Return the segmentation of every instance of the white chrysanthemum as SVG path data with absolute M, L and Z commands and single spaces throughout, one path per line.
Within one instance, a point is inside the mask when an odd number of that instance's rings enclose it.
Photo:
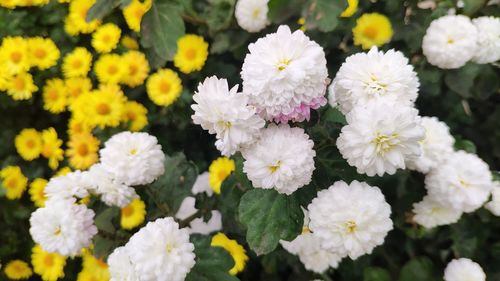
M 449 128 L 445 123 L 440 121 L 435 117 L 421 117 L 421 124 L 425 130 L 425 138 L 420 142 L 422 149 L 422 154 L 417 158 L 408 159 L 406 162 L 407 167 L 412 170 L 416 170 L 422 173 L 427 173 L 445 159 L 447 155 L 453 152 L 454 139 L 449 132 Z
M 328 88 L 328 103 L 332 108 L 336 108 L 338 105 L 338 103 L 335 94 L 334 89 L 334 85 L 335 84 L 331 83 Z
M 48 200 L 43 208 L 39 208 L 31 214 L 30 223 L 30 233 L 34 241 L 42 246 L 43 249 L 49 252 L 56 252 L 62 255 L 69 256 L 73 256 L 79 254 L 81 249 L 89 246 L 93 237 L 97 233 L 97 229 L 94 224 L 93 220 L 95 213 L 84 205 L 75 204 L 75 198 L 67 199 L 54 198 Z
M 235 15 L 238 25 L 245 30 L 249 32 L 256 32 L 260 31 L 265 28 L 268 23 L 267 17 L 268 9 L 268 4 L 269 0 L 239 0 L 236 4 L 235 11 Z
M 416 73 L 406 57 L 400 52 L 392 49 L 386 52 L 378 51 L 377 47 L 372 47 L 368 53 L 359 53 L 349 56 L 338 71 L 332 85 L 333 93 L 341 111 L 346 114 L 352 110 L 355 106 L 363 106 L 374 101 L 382 100 L 394 102 L 396 106 L 405 105 L 412 105 L 418 94 L 419 82 Z
M 135 281 L 140 280 L 135 271 L 135 266 L 131 263 L 130 258 L 125 247 L 122 246 L 115 249 L 109 256 L 107 260 L 107 263 L 109 267 L 109 272 L 111 277 L 110 281 Z
M 413 204 L 413 211 L 415 214 L 414 221 L 423 226 L 427 228 L 431 228 L 442 225 L 446 225 L 450 224 L 455 223 L 459 220 L 462 214 L 462 211 L 453 208 L 449 206 L 444 206 L 430 196 L 425 196 L 422 201 L 417 203 Z
M 90 179 L 95 189 L 95 193 L 101 195 L 101 200 L 109 206 L 116 206 L 122 208 L 126 207 L 134 198 L 139 197 L 136 193 L 134 188 L 122 183 L 114 178 L 114 175 L 104 170 L 101 164 L 94 164 L 90 169 L 88 173 L 91 179 Z
M 495 187 L 493 188 L 491 192 L 492 196 L 491 201 L 488 202 L 485 206 L 488 210 L 496 216 L 500 216 L 500 183 L 496 182 L 494 182 Z
M 245 95 L 237 92 L 239 86 L 234 86 L 230 91 L 226 79 L 220 79 L 213 76 L 206 79 L 198 85 L 197 92 L 193 95 L 193 99 L 196 103 L 191 106 L 194 111 L 192 118 L 195 124 L 200 125 L 211 134 L 216 134 L 217 139 L 216 144 L 217 149 L 224 155 L 229 156 L 233 154 L 247 144 L 253 141 L 258 134 L 260 129 L 265 125 L 265 121 L 256 114 L 255 108 L 247 105 L 248 99 Z
M 314 143 L 304 131 L 302 128 L 292 128 L 284 124 L 279 126 L 272 125 L 262 130 L 260 139 L 247 149 L 243 150 L 242 154 L 245 160 L 243 165 L 243 170 L 251 181 L 254 187 L 268 189 L 275 188 L 279 193 L 283 193 L 288 195 L 307 184 L 311 181 L 312 174 L 315 168 L 314 163 L 314 158 L 316 154 L 313 149 Z
M 92 185 L 89 178 L 88 172 L 82 172 L 78 170 L 77 171 L 71 172 L 65 175 L 51 178 L 44 190 L 45 195 L 49 198 L 69 199 L 75 197 L 79 198 L 83 198 L 88 195 L 89 191 L 93 191 Z
M 125 246 L 131 262 L 135 265 L 136 272 L 142 281 L 180 281 L 184 280 L 187 274 L 195 264 L 195 257 L 193 244 L 189 242 L 189 234 L 187 229 L 179 229 L 179 225 L 170 217 L 167 217 L 150 222 L 131 237 L 129 241 Z
M 477 29 L 478 33 L 478 39 L 477 41 L 478 47 L 472 60 L 477 63 L 492 63 L 498 61 L 500 58 L 500 18 L 483 16 L 472 20 L 473 23 Z
M 129 186 L 149 184 L 164 173 L 164 164 L 165 156 L 160 145 L 158 143 L 157 138 L 146 133 L 130 132 L 123 132 L 113 135 L 105 144 L 104 148 L 100 150 L 100 158 L 103 168 L 110 173 L 113 174 L 115 179 Z
M 212 216 L 206 223 L 202 218 L 196 218 L 192 220 L 187 228 L 190 234 L 198 233 L 203 234 L 208 234 L 222 229 L 222 217 L 219 211 L 214 210 L 211 212 Z M 178 219 L 183 220 L 197 213 L 198 209 L 195 208 L 195 204 L 196 200 L 194 197 L 188 196 L 182 202 L 175 216 Z
M 398 168 L 405 169 L 405 161 L 411 158 L 418 157 L 421 153 L 420 141 L 424 138 L 425 130 L 420 124 L 417 110 L 411 107 L 397 105 L 393 104 L 376 102 L 368 104 L 366 107 L 355 107 L 346 117 L 348 125 L 343 127 L 336 143 L 338 148 L 344 159 L 346 159 L 350 165 L 357 168 L 358 173 L 365 174 L 369 176 L 388 174 L 394 174 Z
M 299 122 L 310 118 L 310 109 L 316 109 L 326 104 L 325 94 L 328 83 L 328 75 L 326 64 L 325 54 L 321 46 L 307 37 L 300 29 L 292 33 L 289 27 L 283 25 L 278 28 L 276 33 L 269 34 L 265 37 L 259 39 L 248 47 L 250 52 L 245 58 L 241 73 L 243 84 L 243 93 L 249 97 L 249 103 L 255 106 L 260 115 L 265 119 L 285 123 L 290 120 Z
M 461 258 L 459 259 L 455 259 L 450 262 L 447 266 L 444 272 L 444 280 L 447 281 L 486 281 L 486 276 L 483 270 L 480 265 L 467 258 Z
M 491 191 L 494 185 L 492 181 L 492 176 L 488 166 L 485 162 L 474 154 L 467 153 L 463 151 L 459 151 L 451 154 L 446 157 L 445 161 L 429 172 L 425 179 L 425 186 L 431 196 L 440 202 L 441 204 L 450 206 L 468 213 L 480 208 L 488 199 Z
M 336 182 L 326 190 L 320 191 L 308 207 L 310 220 L 309 227 L 314 234 L 321 240 L 322 246 L 341 255 L 347 255 L 352 259 L 356 259 L 362 255 L 371 253 L 376 246 L 383 244 L 385 238 L 388 232 L 393 228 L 393 224 L 390 218 L 391 210 L 389 205 L 378 187 L 373 187 L 363 182 L 354 181 L 349 185 L 342 181 Z
M 195 182 L 192 187 L 191 191 L 194 195 L 205 192 L 209 197 L 213 195 L 213 189 L 210 187 L 209 182 L 209 172 L 206 171 L 201 174 L 197 177 Z
M 423 38 L 422 46 L 423 52 L 430 64 L 432 64 L 440 68 L 447 69 L 452 69 L 459 68 L 466 64 L 475 54 L 477 50 L 477 42 L 478 32 L 476 28 L 468 17 L 461 15 L 447 15 L 432 21 Z

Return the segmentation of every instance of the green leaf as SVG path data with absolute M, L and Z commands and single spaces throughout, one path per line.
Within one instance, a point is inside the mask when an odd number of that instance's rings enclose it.
M 116 207 L 111 207 L 106 209 L 95 217 L 95 224 L 98 229 L 109 233 L 113 233 L 117 230 L 113 224 L 113 220 L 118 218 L 119 216 L 119 209 Z
M 318 0 L 311 0 L 309 6 L 310 16 L 306 20 L 306 25 L 308 29 L 314 29 L 316 26 L 320 31 L 327 32 L 333 31 L 336 27 L 338 23 L 338 17 L 346 7 L 345 1 Z
M 454 148 L 457 150 L 463 150 L 467 152 L 475 154 L 477 150 L 475 144 L 469 140 L 463 139 L 460 137 L 456 137 L 455 140 Z
M 482 66 L 477 64 L 472 63 L 468 63 L 463 67 L 459 69 L 450 71 L 446 74 L 445 78 L 445 82 L 447 86 L 462 97 L 464 98 L 468 98 L 472 97 L 472 88 L 474 84 L 474 80 L 481 72 Z
M 464 0 L 463 3 L 464 1 L 463 13 L 470 16 L 477 12 L 486 2 L 486 0 Z
M 399 281 L 428 281 L 435 280 L 434 275 L 433 263 L 429 258 L 425 257 L 418 257 L 411 260 L 405 264 L 401 270 L 400 275 Z
M 247 241 L 251 249 L 255 251 L 257 255 L 266 254 L 272 251 L 277 247 L 279 240 L 292 240 L 299 234 L 302 228 L 304 216 L 297 200 L 292 196 L 288 196 L 281 194 L 274 190 L 254 189 L 244 194 L 241 199 L 239 207 L 239 218 L 241 222 L 247 226 Z
M 94 237 L 93 242 L 94 247 L 93 250 L 93 255 L 98 258 L 102 258 L 104 261 L 110 253 L 114 250 L 114 248 L 118 247 L 118 243 L 115 241 L 108 238 L 102 236 L 98 234 Z
M 328 108 L 325 113 L 324 118 L 328 121 L 336 123 L 339 123 L 343 125 L 346 125 L 347 123 L 345 116 L 341 113 L 339 109 L 328 106 Z
M 391 280 L 390 275 L 388 271 L 382 268 L 378 267 L 369 267 L 364 269 L 363 276 L 363 281 L 389 281 Z
M 221 30 L 229 27 L 232 21 L 233 17 L 233 13 L 236 0 L 210 0 L 203 15 L 211 32 L 214 33 Z
M 86 16 L 86 21 L 89 22 L 96 19 L 100 20 L 112 12 L 114 8 L 118 7 L 119 3 L 120 5 L 120 0 L 97 0 L 94 5 L 90 8 Z

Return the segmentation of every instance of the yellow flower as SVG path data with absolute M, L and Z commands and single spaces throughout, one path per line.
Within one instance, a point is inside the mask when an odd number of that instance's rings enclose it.
M 37 91 L 38 87 L 34 84 L 33 79 L 31 74 L 24 72 L 22 72 L 17 74 L 10 78 L 7 82 L 7 94 L 11 96 L 15 100 L 26 100 L 31 98 L 33 93 Z
M 140 31 L 140 25 L 143 15 L 150 9 L 152 2 L 152 0 L 146 0 L 142 2 L 138 0 L 132 0 L 130 4 L 126 7 L 123 10 L 123 15 L 125 19 L 127 24 L 131 30 L 138 32 Z
M 121 35 L 121 31 L 119 27 L 112 23 L 108 23 L 99 27 L 93 34 L 91 43 L 93 47 L 97 52 L 102 53 L 107 53 L 116 48 L 119 41 Z
M 138 51 L 129 51 L 122 56 L 122 61 L 125 66 L 125 73 L 122 77 L 122 83 L 131 87 L 141 86 L 148 75 L 149 71 L 149 65 L 147 60 L 144 54 Z
M 35 37 L 28 39 L 28 46 L 30 62 L 32 66 L 35 66 L 42 70 L 47 69 L 57 64 L 57 62 L 60 56 L 60 52 L 55 43 L 49 38 Z
M 209 169 L 209 184 L 210 186 L 216 194 L 219 194 L 220 192 L 222 182 L 235 170 L 235 162 L 227 157 L 220 157 L 215 160 L 210 164 Z
M 96 0 L 71 0 L 69 7 L 69 13 L 68 15 L 69 19 L 75 27 L 75 31 L 87 34 L 93 32 L 100 25 L 101 21 L 99 20 L 93 20 L 89 22 L 86 21 L 86 17 L 89 9 L 93 6 Z
M 42 155 L 49 160 L 49 167 L 54 170 L 57 168 L 59 163 L 63 158 L 64 151 L 61 149 L 62 141 L 58 137 L 56 130 L 51 127 L 42 132 L 42 142 L 43 144 Z
M 44 191 L 46 185 L 47 185 L 48 181 L 42 178 L 36 178 L 30 183 L 28 193 L 29 191 L 30 197 L 32 202 L 34 202 L 35 206 L 39 208 L 44 207 L 45 202 L 47 198 L 46 197 Z M 36 271 L 36 266 L 35 268 L 35 273 Z
M 367 13 L 369 14 L 364 14 L 359 18 L 357 20 L 356 26 L 353 28 L 354 44 L 359 45 L 364 49 L 369 49 L 373 46 L 380 46 L 390 41 L 392 37 L 393 33 L 392 27 L 390 22 L 388 18 L 382 14 L 374 13 Z
M 72 77 L 74 78 L 69 78 L 65 80 L 65 84 L 66 90 L 68 97 L 68 104 L 70 104 L 79 96 L 84 93 L 89 93 L 92 89 L 92 84 L 91 80 L 87 77 Z
M 299 29 L 305 32 L 307 28 L 306 27 L 306 22 L 304 17 L 302 17 L 297 20 L 297 24 L 301 25 L 300 26 Z
M 68 78 L 82 76 L 87 76 L 87 74 L 90 69 L 92 61 L 92 55 L 88 50 L 83 47 L 77 47 L 71 52 L 67 54 L 64 58 L 62 68 L 65 77 Z
M 50 253 L 43 250 L 40 245 L 36 244 L 32 249 L 31 262 L 35 273 L 41 276 L 42 280 L 47 281 L 55 281 L 60 278 L 64 278 L 64 268 L 66 264 L 66 257 L 61 255 L 57 253 Z
M 125 104 L 124 114 L 123 117 L 123 121 L 127 123 L 130 122 L 129 129 L 131 131 L 139 131 L 145 127 L 148 123 L 147 114 L 147 109 L 141 104 L 137 102 L 133 101 L 127 101 Z
M 354 14 L 355 14 L 358 8 L 359 0 L 347 0 L 348 7 L 339 15 L 342 17 L 350 17 Z
M 20 6 L 30 7 L 31 6 L 41 6 L 45 5 L 49 3 L 49 0 L 18 0 L 18 1 L 17 5 Z
M 80 32 L 78 27 L 70 16 L 69 14 L 65 19 L 64 22 L 64 29 L 66 33 L 72 36 L 77 36 Z
M 25 191 L 27 186 L 28 180 L 22 173 L 20 167 L 16 166 L 8 166 L 0 170 L 0 176 L 3 180 L 2 181 L 2 185 L 5 190 L 6 188 L 6 198 L 10 200 L 19 199 Z
M 12 74 L 11 74 L 6 71 L 0 71 L 0 91 L 5 91 L 7 90 L 9 81 L 12 79 Z M 5 63 L 0 61 L 0 69 L 6 69 L 5 64 Z
M 221 247 L 225 249 L 231 255 L 233 259 L 235 264 L 228 273 L 235 275 L 240 272 L 244 270 L 247 260 L 248 262 L 248 257 L 244 248 L 234 240 L 229 239 L 224 233 L 218 233 L 212 237 L 211 246 L 216 247 Z
M 92 129 L 88 123 L 84 122 L 84 120 L 82 120 L 75 118 L 71 118 L 68 123 L 68 134 L 70 137 L 77 134 L 85 133 L 89 133 L 93 130 Z
M 89 133 L 80 133 L 82 134 L 72 135 L 67 145 L 68 149 L 66 150 L 66 154 L 69 158 L 69 163 L 73 168 L 81 170 L 85 170 L 98 161 L 98 152 L 100 141 L 91 134 Z
M 16 4 L 17 0 L 0 0 L 0 7 L 8 8 L 9 9 L 13 9 L 15 8 L 17 3 Z
M 121 213 L 120 222 L 122 228 L 129 230 L 134 228 L 140 225 L 144 222 L 146 212 L 145 208 L 145 204 L 140 198 L 136 198 L 131 201 L 131 203 L 125 207 L 121 209 Z
M 197 35 L 191 34 L 187 34 L 180 38 L 177 42 L 177 51 L 174 57 L 174 65 L 182 72 L 187 74 L 192 72 L 201 70 L 204 65 L 208 55 L 208 43 L 204 41 L 203 37 Z
M 3 62 L 5 68 L 1 71 L 5 71 L 11 74 L 17 74 L 15 73 L 25 72 L 29 70 L 30 66 L 27 40 L 19 36 L 13 37 L 6 37 L 4 38 L 0 47 L 0 61 Z
M 27 129 L 23 129 L 15 138 L 15 146 L 17 151 L 22 158 L 28 161 L 34 160 L 40 156 L 42 149 L 42 141 L 41 134 L 33 128 L 29 128 Z
M 124 36 L 123 36 L 121 40 L 121 44 L 126 48 L 130 50 L 137 50 L 139 49 L 139 45 L 137 41 L 137 40 L 130 36 L 126 35 Z
M 78 274 L 77 281 L 108 281 L 111 277 L 108 269 L 108 265 L 101 259 L 95 258 L 92 254 L 88 253 L 84 253 L 83 256 L 82 271 Z
M 177 74 L 177 73 L 170 69 L 160 69 L 149 77 L 146 85 L 149 98 L 156 104 L 162 106 L 168 106 L 175 102 L 180 95 L 182 90 L 181 80 Z
M 70 167 L 65 166 L 65 167 L 60 168 L 54 175 L 54 177 L 63 176 L 68 174 L 72 171 Z
M 58 78 L 54 78 L 47 81 L 43 89 L 44 109 L 52 113 L 60 113 L 66 110 L 67 102 L 67 93 L 64 81 Z
M 120 82 L 127 71 L 120 55 L 114 54 L 105 54 L 100 57 L 96 62 L 94 66 L 94 70 L 98 79 L 100 83 L 109 83 L 116 84 Z
M 13 260 L 6 264 L 4 271 L 4 272 L 8 279 L 15 280 L 27 279 L 32 275 L 32 271 L 31 269 L 27 263 L 21 260 Z

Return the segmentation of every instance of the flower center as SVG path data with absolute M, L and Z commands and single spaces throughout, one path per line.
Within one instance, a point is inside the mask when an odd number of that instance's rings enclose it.
M 351 220 L 350 220 L 346 222 L 345 221 L 345 226 L 347 233 L 353 233 L 357 230 L 357 226 L 356 222 L 355 222 Z
M 133 75 L 137 74 L 138 70 L 138 69 L 137 65 L 135 65 L 131 64 L 129 67 L 129 74 L 133 76 Z
M 44 260 L 43 261 L 45 266 L 49 267 L 53 266 L 53 262 L 54 263 L 52 254 L 47 254 L 44 258 Z
M 366 83 L 366 91 L 371 95 L 381 95 L 386 93 L 386 89 L 387 85 L 385 84 L 380 83 L 374 75 L 371 75 L 370 80 L 370 81 Z
M 109 43 L 111 40 L 111 36 L 109 34 L 105 34 L 102 38 L 102 41 L 105 43 Z
M 218 120 L 218 125 L 221 127 L 223 127 L 227 129 L 231 128 L 232 127 L 232 123 L 229 121 L 220 120 L 219 122 Z
M 136 119 L 136 114 L 134 112 L 130 111 L 129 110 L 126 114 L 126 115 L 129 120 L 133 120 L 132 121 Z
M 130 217 L 134 212 L 133 208 L 129 206 L 122 208 L 121 211 L 122 216 L 126 217 Z
M 5 184 L 6 187 L 9 188 L 15 188 L 16 186 L 17 180 L 15 178 L 11 178 L 7 180 Z
M 131 155 L 133 155 L 137 154 L 137 150 L 138 149 L 134 148 L 130 150 L 129 153 Z
M 48 99 L 54 101 L 58 99 L 58 94 L 57 90 L 53 89 L 51 90 L 47 93 L 47 95 Z
M 110 65 L 108 68 L 108 74 L 113 75 L 117 73 L 118 72 L 118 68 L 114 65 Z
M 166 93 L 168 93 L 170 91 L 170 87 L 169 83 L 168 83 L 165 81 L 161 81 L 159 87 L 161 92 Z
M 304 234 L 311 233 L 310 229 L 306 226 L 304 226 L 302 230 L 302 234 Z
M 58 228 L 57 226 L 54 232 L 54 235 L 59 236 L 61 235 L 61 229 L 58 225 Z
M 173 251 L 174 247 L 171 243 L 167 243 L 166 248 L 167 253 L 171 253 Z
M 88 153 L 89 152 L 88 147 L 86 144 L 80 144 L 77 151 L 78 151 L 78 154 L 82 156 L 86 156 Z
M 378 33 L 378 31 L 376 27 L 372 26 L 369 26 L 364 29 L 363 34 L 364 36 L 372 40 L 374 40 L 376 37 Z
M 29 148 L 33 148 L 35 146 L 35 142 L 34 141 L 30 139 L 30 141 L 29 139 L 26 143 L 26 146 Z
M 284 59 L 280 60 L 277 64 L 277 67 L 278 71 L 283 71 L 290 63 L 291 62 L 290 59 Z
M 376 151 L 378 154 L 382 154 L 382 155 L 389 151 L 397 144 L 397 140 L 398 134 L 392 134 L 388 136 L 381 134 L 377 132 L 373 141 L 372 141 L 376 146 Z
M 34 52 L 35 57 L 39 59 L 41 59 L 45 57 L 47 53 L 46 52 L 45 50 L 41 48 L 37 48 Z
M 459 183 L 461 187 L 466 188 L 468 188 L 470 186 L 469 182 L 464 179 L 460 177 L 459 179 Z
M 191 60 L 193 60 L 196 56 L 196 50 L 192 48 L 190 48 L 185 51 L 185 55 L 186 59 Z
M 23 91 L 25 88 L 25 81 L 20 77 L 16 77 L 16 79 L 14 81 L 14 88 L 18 91 Z
M 453 44 L 455 42 L 453 38 L 448 38 L 447 40 L 447 44 Z
M 252 15 L 252 16 L 254 19 L 258 17 L 260 13 L 260 9 L 258 8 L 257 8 L 253 10 Z
M 10 56 L 10 57 L 12 61 L 13 62 L 17 64 L 18 63 L 22 60 L 22 53 L 18 52 L 12 52 Z
M 105 269 L 109 266 L 101 259 L 96 259 L 96 264 L 100 267 L 104 269 Z
M 83 64 L 81 60 L 77 59 L 75 59 L 72 63 L 73 68 L 77 68 L 75 69 L 82 67 Z
M 102 103 L 98 105 L 96 109 L 98 114 L 101 115 L 108 115 L 110 112 L 111 111 L 109 105 L 105 104 L 106 103 Z
M 272 165 L 268 167 L 271 173 L 275 173 L 280 167 L 282 163 L 281 160 L 278 160 L 275 165 Z

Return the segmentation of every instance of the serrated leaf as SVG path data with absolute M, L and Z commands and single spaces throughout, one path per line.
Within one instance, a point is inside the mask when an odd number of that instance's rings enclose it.
M 204 17 L 211 32 L 214 33 L 230 26 L 233 16 L 234 8 L 236 0 L 211 0 L 204 13 Z
M 320 31 L 327 32 L 333 31 L 336 27 L 338 23 L 338 17 L 346 7 L 345 1 L 318 0 L 311 0 L 309 7 L 310 16 L 306 20 L 306 24 L 307 28 L 313 28 L 317 27 Z
M 97 0 L 93 6 L 89 9 L 86 16 L 86 20 L 87 22 L 91 22 L 93 20 L 100 20 L 112 12 L 114 8 L 118 7 L 120 3 L 120 0 Z

